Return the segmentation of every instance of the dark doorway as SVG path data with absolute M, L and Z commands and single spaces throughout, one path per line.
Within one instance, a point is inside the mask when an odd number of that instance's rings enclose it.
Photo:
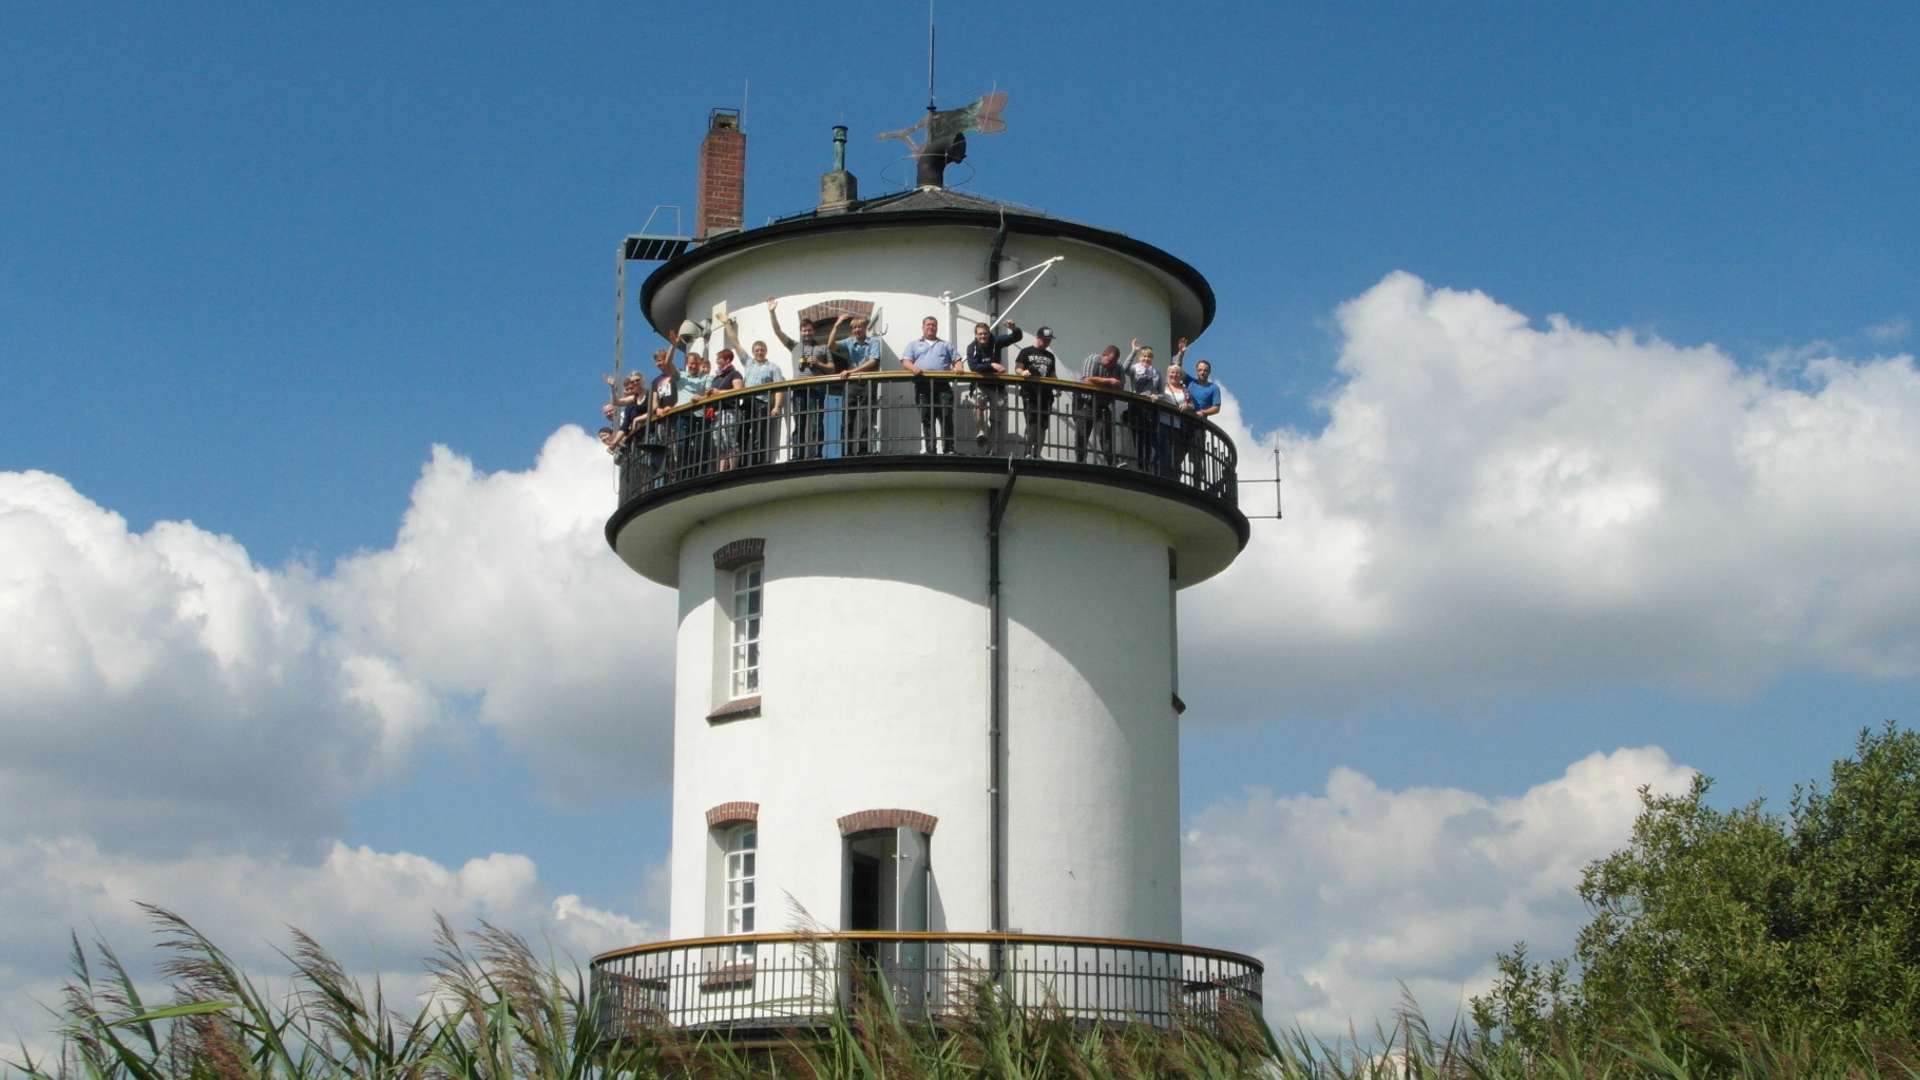
M 845 840 L 845 856 L 843 926 L 849 930 L 922 931 L 929 929 L 928 917 L 929 865 L 929 837 L 912 828 L 873 829 L 850 835 Z
M 850 841 L 848 853 L 849 871 L 848 917 L 845 928 L 852 930 L 881 930 L 881 857 L 861 850 L 862 844 Z

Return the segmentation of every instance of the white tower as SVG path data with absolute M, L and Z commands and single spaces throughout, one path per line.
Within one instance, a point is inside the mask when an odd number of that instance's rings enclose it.
M 633 570 L 678 590 L 670 942 L 609 954 L 595 964 L 632 1006 L 684 1023 L 738 1023 L 792 1012 L 801 952 L 776 952 L 794 929 L 824 930 L 886 963 L 907 1004 L 936 1005 L 938 974 L 972 955 L 997 975 L 1102 965 L 1140 983 L 1083 993 L 1076 1006 L 1111 1015 L 1166 1015 L 1181 984 L 1258 997 L 1257 962 L 1181 945 L 1176 591 L 1222 571 L 1247 541 L 1248 522 L 1235 506 L 1234 447 L 1212 424 L 1147 400 L 1078 384 L 1081 357 L 1138 338 L 1167 360 L 1173 340 L 1199 337 L 1214 313 L 1210 286 L 1184 261 L 1124 235 L 933 187 L 715 235 L 665 263 L 645 281 L 639 305 L 653 326 L 671 334 L 690 320 L 716 353 L 730 317 L 742 347 L 761 340 L 792 377 L 764 298 L 777 297 L 781 331 L 798 339 L 798 318 L 863 314 L 884 344 L 880 373 L 758 387 L 683 406 L 657 422 L 623 467 L 620 506 L 607 525 L 608 541 Z M 931 316 L 943 338 L 964 347 L 977 323 L 1011 318 L 1024 328 L 1056 328 L 1057 382 L 905 373 L 900 358 Z

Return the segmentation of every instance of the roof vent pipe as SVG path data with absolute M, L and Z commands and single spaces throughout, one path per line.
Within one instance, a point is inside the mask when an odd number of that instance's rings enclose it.
M 845 167 L 846 147 L 848 127 L 836 125 L 833 129 L 834 159 L 834 170 L 821 176 L 821 195 L 818 211 L 822 213 L 842 213 L 858 200 L 857 189 L 857 180 Z

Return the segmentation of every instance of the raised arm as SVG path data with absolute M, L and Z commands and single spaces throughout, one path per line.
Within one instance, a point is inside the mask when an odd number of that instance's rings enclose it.
M 993 338 L 993 345 L 996 351 L 1016 343 L 1023 338 L 1024 334 L 1010 318 L 1004 324 L 1004 331 Z
M 784 347 L 790 351 L 794 348 L 795 343 L 784 331 L 781 327 L 777 313 L 777 298 L 769 297 L 766 303 L 774 334 Z M 797 371 L 794 376 L 799 377 Z
M 834 341 L 842 326 L 846 323 L 848 316 L 840 312 L 825 336 L 826 353 L 824 357 L 816 363 L 824 366 L 824 370 L 809 372 L 818 375 L 832 375 L 833 371 L 832 355 L 834 351 Z

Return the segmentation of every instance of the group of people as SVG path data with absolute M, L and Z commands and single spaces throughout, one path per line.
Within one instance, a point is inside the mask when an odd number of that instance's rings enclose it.
M 792 379 L 770 359 L 765 341 L 755 341 L 743 357 L 733 318 L 723 321 L 726 345 L 709 359 L 689 349 L 683 367 L 675 364 L 676 347 L 656 350 L 652 377 L 636 369 L 622 382 L 606 377 L 613 391 L 599 436 L 611 454 L 643 461 L 656 476 L 672 470 L 722 471 L 772 462 L 782 430 L 789 460 L 824 457 L 835 444 L 847 456 L 881 453 L 880 384 L 851 377 L 880 371 L 884 349 L 863 315 L 839 314 L 821 338 L 815 320 L 801 318 L 796 341 L 781 326 L 776 298 L 766 302 L 775 337 L 790 354 Z M 1052 327 L 1042 326 L 1008 363 L 1003 352 L 1026 336 L 1010 318 L 997 328 L 979 322 L 964 348 L 941 339 L 938 319 L 927 317 L 921 335 L 900 352 L 900 367 L 913 376 L 913 397 L 927 454 L 955 454 L 956 401 L 964 400 L 973 415 L 973 439 L 982 452 L 1012 437 L 1009 393 L 1019 395 L 1020 449 L 1029 457 L 1045 456 L 1058 394 L 1072 394 L 1073 459 L 1156 472 L 1177 479 L 1189 468 L 1195 481 L 1202 479 L 1199 419 L 1217 415 L 1222 399 L 1206 360 L 1186 369 L 1187 339 L 1180 340 L 1164 373 L 1155 363 L 1155 352 L 1134 339 L 1124 362 L 1116 345 L 1086 357 L 1078 371 L 1080 383 L 1122 396 L 1076 393 L 1047 382 L 1063 378 Z M 952 379 L 953 374 L 975 374 L 979 379 Z M 765 387 L 762 393 L 731 393 Z

